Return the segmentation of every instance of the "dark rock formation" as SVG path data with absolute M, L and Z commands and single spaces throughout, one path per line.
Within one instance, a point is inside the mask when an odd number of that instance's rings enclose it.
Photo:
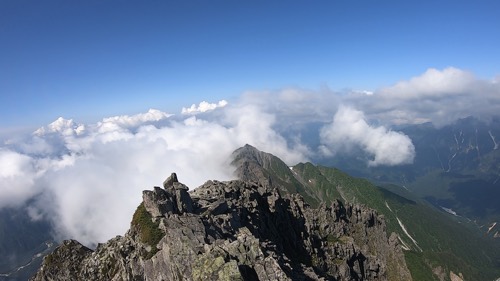
M 119 236 L 99 246 L 93 251 L 74 241 L 66 241 L 50 255 L 46 257 L 42 266 L 33 280 L 392 280 L 412 280 L 396 236 L 387 237 L 384 219 L 374 211 L 358 205 L 344 204 L 338 201 L 328 206 L 322 205 L 316 209 L 311 208 L 300 195 L 281 195 L 279 189 L 238 180 L 228 182 L 210 181 L 190 192 L 178 181 L 174 173 L 164 184 L 164 189 L 157 187 L 152 191 L 143 191 L 143 202 L 136 211 L 130 229 L 124 237 Z
M 236 150 L 232 154 L 232 165 L 235 169 L 235 174 L 239 180 L 254 182 L 263 187 L 269 189 L 277 189 L 284 193 L 295 194 L 299 194 L 305 198 L 307 202 L 317 207 L 322 200 L 314 192 L 311 188 L 306 188 L 307 184 L 301 182 L 299 178 L 295 176 L 288 166 L 280 159 L 272 154 L 261 151 L 250 145 L 246 145 Z
M 166 214 L 192 212 L 193 207 L 191 198 L 188 193 L 189 188 L 183 184 L 178 182 L 176 174 L 174 173 L 164 181 L 164 189 L 155 186 L 153 191 L 143 191 L 143 198 L 144 206 L 153 217 L 160 217 Z
M 173 183 L 178 183 L 177 175 L 174 173 L 172 173 L 163 183 L 163 187 L 166 189 L 173 186 L 175 184 Z

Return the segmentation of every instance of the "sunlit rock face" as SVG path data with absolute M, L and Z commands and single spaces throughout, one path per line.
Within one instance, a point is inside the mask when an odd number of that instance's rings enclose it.
M 73 240 L 66 241 L 47 257 L 37 274 L 32 280 L 411 280 L 402 251 L 395 234 L 388 238 L 384 219 L 373 210 L 358 205 L 346 204 L 337 201 L 328 206 L 322 205 L 315 209 L 311 208 L 300 195 L 282 195 L 278 189 L 252 182 L 238 180 L 224 182 L 210 181 L 191 191 L 177 180 L 177 176 L 173 174 L 164 182 L 164 188 L 156 187 L 151 191 L 143 191 L 143 201 L 134 214 L 130 229 L 124 236 L 118 236 L 92 250 Z

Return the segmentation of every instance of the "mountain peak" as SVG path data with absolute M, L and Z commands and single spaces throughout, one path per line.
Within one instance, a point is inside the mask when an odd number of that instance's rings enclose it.
M 267 188 L 275 186 L 272 181 L 276 179 L 276 175 L 280 176 L 289 173 L 289 168 L 281 159 L 269 153 L 263 152 L 248 144 L 234 151 L 231 156 L 233 160 L 232 160 L 231 164 L 236 168 L 235 173 L 240 180 L 255 182 Z
M 244 146 L 237 149 L 232 153 L 232 158 L 236 161 L 239 159 L 241 159 L 253 161 L 259 161 L 259 160 L 263 154 L 267 154 L 266 153 L 259 150 L 253 146 L 249 144 L 245 144 Z
M 226 182 L 210 181 L 190 192 L 180 183 L 167 179 L 167 189 L 155 187 L 153 191 L 143 191 L 144 202 L 136 209 L 129 232 L 124 236 L 118 236 L 92 250 L 84 247 L 76 241 L 66 241 L 46 258 L 43 265 L 33 280 L 351 280 L 389 280 L 396 276 L 398 280 L 411 280 L 398 239 L 392 236 L 388 238 L 384 219 L 373 210 L 360 206 L 335 201 L 331 206 L 312 210 L 300 195 L 281 195 L 277 189 L 264 190 L 257 184 L 238 180 Z
M 247 149 L 252 149 L 257 150 L 255 147 L 249 144 L 245 144 L 242 148 Z

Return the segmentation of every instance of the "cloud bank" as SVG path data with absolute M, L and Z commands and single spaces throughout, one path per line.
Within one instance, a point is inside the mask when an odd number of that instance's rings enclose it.
M 472 116 L 487 119 L 500 112 L 500 85 L 498 77 L 490 80 L 479 79 L 469 72 L 451 67 L 443 70 L 429 69 L 421 75 L 412 78 L 406 81 L 402 81 L 391 86 L 376 90 L 372 95 L 353 93 L 344 99 L 344 103 L 352 105 L 361 110 L 370 118 L 379 120 L 387 124 L 414 124 L 430 122 L 437 126 L 443 126 L 461 118 Z
M 174 115 L 153 109 L 141 114 L 109 117 L 95 123 L 85 124 L 61 118 L 27 136 L 8 140 L 0 148 L 0 208 L 23 206 L 34 219 L 46 218 L 51 220 L 58 238 L 74 238 L 90 245 L 123 233 L 128 229 L 131 216 L 141 199 L 141 191 L 162 183 L 171 172 L 177 172 L 181 181 L 193 188 L 210 179 L 226 180 L 234 177 L 228 163 L 231 152 L 247 143 L 265 151 L 273 153 L 291 165 L 319 157 L 335 157 L 339 151 L 362 150 L 367 157 L 367 166 L 411 164 L 417 152 L 408 136 L 390 129 L 390 125 L 429 122 L 444 125 L 458 118 L 473 115 L 486 119 L 500 112 L 500 79 L 486 80 L 477 79 L 472 73 L 449 67 L 443 70 L 430 69 L 421 75 L 385 88 L 372 90 L 335 92 L 326 87 L 316 90 L 293 88 L 270 91 L 249 91 L 233 102 L 203 103 L 182 109 L 181 115 Z
M 370 126 L 366 121 L 364 114 L 360 111 L 345 106 L 341 106 L 335 115 L 332 123 L 323 127 L 320 132 L 320 136 L 322 144 L 321 150 L 327 155 L 332 155 L 340 151 L 350 150 L 354 146 L 359 147 L 373 158 L 368 161 L 368 165 L 372 166 L 383 165 L 391 166 L 412 163 L 415 156 L 415 149 L 410 138 L 403 134 L 389 130 L 382 126 Z
M 200 119 L 194 116 L 178 119 L 172 118 L 170 114 L 155 110 L 142 114 L 106 118 L 94 124 L 81 124 L 62 118 L 38 130 L 21 142 L 6 145 L 0 149 L 0 207 L 17 207 L 30 200 L 29 213 L 34 219 L 45 218 L 50 219 L 59 238 L 75 238 L 88 245 L 122 234 L 128 229 L 131 216 L 141 199 L 141 191 L 162 183 L 171 172 L 177 172 L 181 181 L 193 188 L 210 179 L 227 180 L 233 178 L 233 168 L 229 167 L 230 153 L 249 142 L 266 151 L 271 151 L 292 164 L 308 159 L 303 147 L 290 146 L 285 139 L 272 128 L 275 121 L 274 116 L 260 111 L 258 107 L 250 105 L 241 105 L 227 110 L 217 120 Z

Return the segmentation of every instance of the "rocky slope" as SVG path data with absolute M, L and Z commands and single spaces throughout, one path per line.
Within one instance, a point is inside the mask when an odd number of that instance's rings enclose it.
M 384 218 L 366 207 L 335 201 L 329 205 L 321 205 L 315 209 L 309 206 L 299 194 L 283 195 L 279 189 L 271 185 L 239 180 L 226 182 L 210 181 L 192 191 L 178 181 L 173 173 L 164 183 L 164 188 L 156 187 L 151 191 L 143 191 L 143 200 L 133 217 L 130 230 L 123 236 L 118 236 L 92 250 L 73 240 L 66 241 L 47 257 L 33 280 L 411 280 L 396 233 L 387 236 Z
M 294 171 L 292 167 L 288 167 L 282 160 L 272 154 L 261 151 L 250 145 L 246 145 L 234 151 L 232 155 L 232 164 L 235 168 L 235 174 L 240 180 L 255 182 L 269 188 L 275 188 L 284 193 L 293 194 L 300 194 L 310 204 L 314 207 L 318 207 L 320 203 L 325 203 L 329 204 L 334 200 L 341 198 L 340 194 L 336 190 L 334 186 L 328 187 L 332 192 L 331 196 L 324 196 L 323 192 L 326 187 L 317 188 L 309 184 Z

